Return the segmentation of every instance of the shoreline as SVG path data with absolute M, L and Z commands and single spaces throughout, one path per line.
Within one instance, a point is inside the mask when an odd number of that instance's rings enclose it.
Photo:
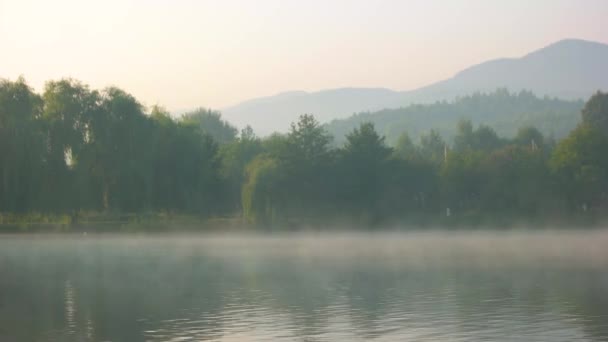
M 93 234 L 97 235 L 112 234 L 123 235 L 133 233 L 168 234 L 191 233 L 267 233 L 272 234 L 306 232 L 388 232 L 463 231 L 537 231 L 554 230 L 558 231 L 597 230 L 605 229 L 608 223 L 605 219 L 587 216 L 583 217 L 521 218 L 511 218 L 487 216 L 481 217 L 418 217 L 407 219 L 373 223 L 359 221 L 354 218 L 333 218 L 309 220 L 285 220 L 264 225 L 247 223 L 241 216 L 204 218 L 193 215 L 137 214 L 96 214 L 74 222 L 70 222 L 67 215 L 36 216 L 44 220 L 27 221 L 27 216 L 12 216 L 19 219 L 7 223 L 4 216 L 0 223 L 0 235 L 41 234 Z

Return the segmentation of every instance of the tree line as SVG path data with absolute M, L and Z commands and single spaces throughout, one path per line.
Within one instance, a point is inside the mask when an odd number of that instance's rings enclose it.
M 384 109 L 379 111 L 359 113 L 346 118 L 333 120 L 327 124 L 328 131 L 335 136 L 337 142 L 343 143 L 346 135 L 356 127 L 365 122 L 372 122 L 380 133 L 386 136 L 387 143 L 394 145 L 401 134 L 406 131 L 412 138 L 417 139 L 431 129 L 435 129 L 447 140 L 452 141 L 457 133 L 458 119 L 465 117 L 476 124 L 482 123 L 491 126 L 499 136 L 514 137 L 520 127 L 533 126 L 546 135 L 560 139 L 566 136 L 578 123 L 578 116 L 584 104 L 583 100 L 571 101 L 547 97 L 540 98 L 529 91 L 512 92 L 502 87 L 492 92 L 486 93 L 474 93 L 470 95 L 457 98 L 452 101 L 439 101 L 428 104 L 413 104 L 402 108 Z
M 332 220 L 361 224 L 384 224 L 401 222 L 466 223 L 601 218 L 607 207 L 608 171 L 608 94 L 598 92 L 583 106 L 580 124 L 560 142 L 546 137 L 537 129 L 529 126 L 521 127 L 513 138 L 500 137 L 492 127 L 461 120 L 451 141 L 447 141 L 435 130 L 428 131 L 415 142 L 405 133 L 390 147 L 372 123 L 364 122 L 347 134 L 343 144 L 336 144 L 326 128 L 309 115 L 302 115 L 287 133 L 260 138 L 248 127 L 239 132 L 215 111 L 200 108 L 175 119 L 157 105 L 147 109 L 131 95 L 117 88 L 97 90 L 71 79 L 48 82 L 41 94 L 35 93 L 23 79 L 0 81 L 0 213 L 63 213 L 76 217 L 85 213 L 135 213 L 156 212 L 177 213 L 207 217 L 238 217 L 251 224 L 281 226 L 322 223 Z

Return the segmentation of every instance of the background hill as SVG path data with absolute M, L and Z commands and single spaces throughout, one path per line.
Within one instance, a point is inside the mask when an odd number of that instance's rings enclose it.
M 401 92 L 380 88 L 342 88 L 309 93 L 300 91 L 284 93 L 274 96 L 250 100 L 223 110 L 225 119 L 239 126 L 250 125 L 260 134 L 267 134 L 276 131 L 285 131 L 300 114 L 307 113 L 313 114 L 322 122 L 345 117 L 360 112 L 378 111 L 382 109 L 404 107 L 414 103 L 430 103 L 443 100 L 449 100 L 479 92 L 492 92 L 499 88 L 505 88 L 517 93 L 523 90 L 528 90 L 541 97 L 547 96 L 570 100 L 575 99 L 586 99 L 599 89 L 608 90 L 608 45 L 589 41 L 571 39 L 560 41 L 519 58 L 493 60 L 473 66 L 458 73 L 453 77 L 416 90 Z
M 309 93 L 302 91 L 296 91 L 283 93 L 273 96 L 249 100 L 233 107 L 222 110 L 224 118 L 238 126 L 250 125 L 258 134 L 268 134 L 276 131 L 283 132 L 287 130 L 291 122 L 297 120 L 298 116 L 305 113 L 314 114 L 319 121 L 324 122 L 337 118 L 342 118 L 357 112 L 369 110 L 378 110 L 386 108 L 396 107 L 403 103 L 403 93 L 381 88 L 340 88 Z

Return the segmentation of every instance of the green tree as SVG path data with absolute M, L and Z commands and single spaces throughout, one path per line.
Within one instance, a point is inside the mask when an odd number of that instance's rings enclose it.
M 413 142 L 407 132 L 403 132 L 399 137 L 396 144 L 394 149 L 395 155 L 399 158 L 406 160 L 415 160 L 420 158 L 418 148 Z
M 287 135 L 276 132 L 264 138 L 261 142 L 263 151 L 271 155 L 275 156 L 279 156 L 286 155 L 289 149 L 289 144 L 288 140 Z
M 197 110 L 184 114 L 181 120 L 184 123 L 196 127 L 200 130 L 201 134 L 205 134 L 211 136 L 214 140 L 220 144 L 230 143 L 236 139 L 238 131 L 237 129 L 221 118 L 221 113 L 213 110 L 202 108 L 197 109 Z
M 440 164 L 444 159 L 447 148 L 447 144 L 446 143 L 441 136 L 437 130 L 431 129 L 428 133 L 421 136 L 420 141 L 420 154 L 423 159 L 430 161 L 436 164 Z
M 384 142 L 385 138 L 378 135 L 372 123 L 363 123 L 346 137 L 346 143 L 341 152 L 342 175 L 341 180 L 343 195 L 342 200 L 347 202 L 349 211 L 375 221 L 380 211 L 380 199 L 385 189 L 385 169 L 387 160 L 393 151 Z
M 374 125 L 371 123 L 362 123 L 359 127 L 354 129 L 351 133 L 346 136 L 347 140 L 343 149 L 345 157 L 357 159 L 357 161 L 362 163 L 369 162 L 376 165 L 386 160 L 393 150 L 385 145 L 385 136 L 380 136 L 376 131 Z
M 490 127 L 485 125 L 480 125 L 475 131 L 470 120 L 461 120 L 458 124 L 457 133 L 454 139 L 454 149 L 458 151 L 473 150 L 479 150 L 490 151 L 498 148 L 503 144 L 494 130 Z
M 590 126 L 595 127 L 601 131 L 605 134 L 608 134 L 608 93 L 603 93 L 599 91 L 591 97 L 585 104 L 581 112 L 582 116 L 583 123 Z
M 89 135 L 89 116 L 97 109 L 99 98 L 96 92 L 91 92 L 85 85 L 70 79 L 59 80 L 46 83 L 43 99 L 44 104 L 42 116 L 46 126 L 47 166 L 46 177 L 43 181 L 43 190 L 41 195 L 49 208 L 52 208 L 57 211 L 78 210 L 83 200 L 79 195 L 87 193 L 86 184 L 82 181 L 87 177 L 81 173 L 86 172 L 86 168 L 80 168 L 76 166 L 84 150 L 84 146 Z M 75 176 L 80 182 L 73 182 Z
M 486 125 L 480 125 L 475 132 L 475 139 L 476 149 L 480 150 L 491 151 L 499 148 L 503 146 L 503 142 L 501 140 L 498 136 L 494 129 Z
M 443 206 L 450 209 L 454 214 L 458 214 L 477 211 L 480 204 L 480 196 L 482 188 L 482 177 L 481 166 L 484 156 L 483 152 L 469 149 L 461 152 L 456 151 L 448 153 L 446 162 L 442 164 L 440 171 L 440 180 L 441 194 Z
M 281 187 L 284 175 L 281 170 L 278 161 L 266 155 L 262 155 L 255 158 L 246 168 L 246 180 L 243 186 L 242 193 L 242 199 L 243 215 L 246 221 L 257 224 L 269 224 L 276 223 L 282 216 L 281 212 L 287 198 L 282 198 L 283 190 Z
M 454 150 L 462 151 L 476 147 L 475 139 L 474 135 L 474 131 L 472 123 L 470 120 L 459 120 L 457 127 L 457 133 L 454 139 Z
M 99 104 L 90 114 L 88 135 L 85 147 L 86 160 L 82 160 L 91 174 L 89 182 L 91 188 L 96 190 L 98 200 L 93 202 L 97 208 L 105 210 L 133 211 L 142 209 L 146 206 L 151 180 L 151 174 L 149 170 L 151 156 L 153 152 L 150 148 L 152 144 L 151 123 L 144 114 L 142 105 L 131 95 L 117 88 L 109 88 L 100 93 Z
M 543 135 L 536 127 L 526 126 L 519 129 L 515 138 L 514 143 L 520 146 L 527 146 L 533 149 L 538 149 L 542 150 L 545 149 L 545 139 Z
M 544 210 L 549 209 L 553 203 L 550 179 L 545 154 L 537 148 L 532 146 L 508 146 L 501 149 L 494 151 L 485 158 L 480 166 L 483 174 L 479 181 L 483 183 L 480 195 L 480 207 L 486 215 L 491 213 L 496 216 L 528 218 L 535 217 Z
M 43 96 L 44 106 L 43 117 L 49 126 L 48 129 L 49 133 L 48 142 L 51 158 L 61 160 L 65 163 L 66 160 L 75 159 L 82 148 L 88 133 L 87 131 L 88 115 L 96 108 L 98 99 L 95 93 L 93 93 L 84 85 L 79 82 L 69 79 L 57 81 L 51 81 L 46 84 Z
M 326 193 L 329 179 L 324 177 L 328 172 L 332 158 L 330 147 L 331 137 L 312 115 L 302 115 L 297 123 L 293 123 L 286 139 L 286 143 L 278 156 L 281 166 L 285 171 L 287 177 L 284 189 L 290 193 L 290 205 L 286 214 L 305 219 L 310 219 L 321 216 L 320 211 L 324 211 L 324 205 L 327 201 Z
M 287 139 L 290 151 L 290 156 L 296 157 L 296 163 L 307 163 L 313 166 L 325 161 L 328 156 L 330 142 L 333 139 L 312 115 L 305 114 L 299 117 L 298 123 L 292 123 Z
M 584 209 L 593 207 L 597 208 L 605 202 L 608 189 L 608 158 L 605 152 L 608 147 L 608 137 L 598 128 L 587 125 L 581 125 L 576 129 L 565 139 L 558 143 L 551 157 L 550 164 L 552 170 L 556 176 L 560 188 L 571 207 Z
M 218 213 L 224 208 L 225 194 L 228 187 L 221 181 L 219 151 L 218 145 L 212 137 L 200 130 L 197 126 L 187 122 L 173 120 L 167 111 L 161 108 L 154 107 L 150 116 L 153 124 L 152 164 L 150 168 L 152 191 L 151 202 L 157 210 L 174 211 L 206 216 Z
M 42 99 L 32 91 L 23 78 L 20 78 L 14 82 L 0 79 L 0 211 L 17 212 L 23 212 L 34 209 L 39 187 L 40 173 L 44 171 L 45 167 L 43 162 L 45 158 L 43 128 L 40 121 L 42 109 Z
M 228 144 L 223 145 L 220 150 L 221 168 L 222 175 L 227 184 L 227 188 L 229 192 L 226 199 L 228 206 L 235 210 L 240 210 L 241 206 L 238 204 L 242 203 L 239 199 L 245 178 L 245 168 L 254 158 L 263 152 L 262 142 L 254 133 L 250 126 L 248 126 L 242 130 L 239 138 Z

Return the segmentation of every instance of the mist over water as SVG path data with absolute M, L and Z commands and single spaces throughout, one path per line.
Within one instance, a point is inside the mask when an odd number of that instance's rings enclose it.
M 3 237 L 0 241 L 0 341 L 349 341 L 366 340 L 389 341 L 403 340 L 426 341 L 608 341 L 608 230 L 591 231 L 372 233 L 249 235 L 111 236 L 23 236 Z

